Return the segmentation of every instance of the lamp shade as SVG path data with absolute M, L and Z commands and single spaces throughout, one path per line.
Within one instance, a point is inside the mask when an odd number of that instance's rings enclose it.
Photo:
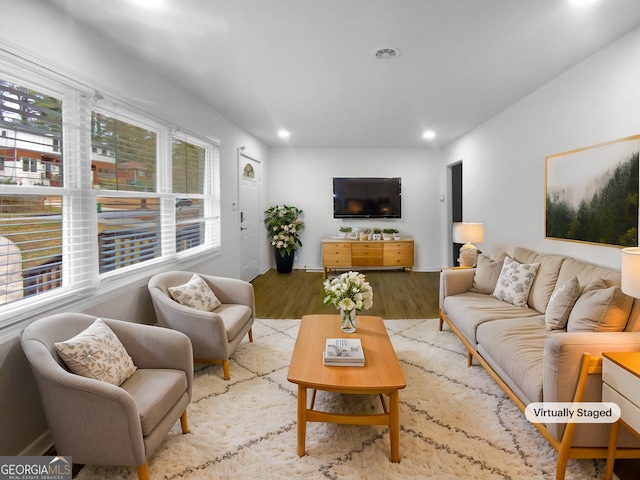
M 628 295 L 636 298 L 640 298 L 640 247 L 632 247 L 622 249 L 621 266 L 621 287 L 623 292 Z
M 453 222 L 453 228 L 452 235 L 454 243 L 479 243 L 483 241 L 483 223 L 475 223 Z

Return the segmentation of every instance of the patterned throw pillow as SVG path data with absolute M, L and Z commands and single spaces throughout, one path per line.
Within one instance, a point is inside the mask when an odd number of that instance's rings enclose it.
M 550 298 L 545 314 L 545 325 L 547 330 L 564 329 L 567 323 L 570 314 L 573 307 L 581 293 L 581 289 L 577 277 L 573 278 L 556 287 Z
M 102 319 L 97 319 L 87 329 L 67 341 L 55 343 L 56 350 L 65 363 L 73 373 L 86 377 L 107 382 L 119 386 L 136 371 L 136 367 L 123 345 L 115 334 Z
M 198 275 L 194 274 L 190 281 L 182 285 L 168 288 L 171 295 L 174 300 L 183 305 L 202 311 L 212 311 L 222 304 L 206 282 Z
M 497 284 L 493 293 L 496 298 L 510 303 L 517 306 L 523 307 L 527 305 L 527 301 L 530 289 L 540 264 L 539 263 L 531 264 L 522 264 L 506 256 Z
M 627 323 L 633 302 L 633 298 L 623 293 L 620 287 L 616 286 L 607 287 L 602 279 L 597 279 L 585 287 L 570 313 L 567 325 L 567 332 L 614 332 L 623 331 Z

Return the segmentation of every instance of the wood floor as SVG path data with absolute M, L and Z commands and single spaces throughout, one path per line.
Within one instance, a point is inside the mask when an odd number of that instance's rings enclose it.
M 367 280 L 372 287 L 374 299 L 372 308 L 361 313 L 364 315 L 380 316 L 385 319 L 438 318 L 438 304 L 439 272 L 407 272 L 388 270 L 386 271 L 364 271 Z M 308 272 L 304 270 L 295 270 L 287 274 L 279 274 L 276 270 L 272 269 L 252 281 L 254 287 L 257 318 L 288 319 L 297 319 L 306 314 L 329 313 L 336 313 L 336 307 L 324 305 L 323 273 L 319 272 Z

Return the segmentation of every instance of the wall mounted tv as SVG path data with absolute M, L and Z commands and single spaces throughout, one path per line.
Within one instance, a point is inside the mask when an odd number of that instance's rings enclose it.
M 334 218 L 401 218 L 401 178 L 371 178 L 333 177 Z

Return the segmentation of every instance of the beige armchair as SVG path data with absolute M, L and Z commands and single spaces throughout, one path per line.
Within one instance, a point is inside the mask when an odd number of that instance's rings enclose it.
M 252 329 L 255 312 L 255 305 L 253 285 L 243 280 L 199 274 L 222 304 L 211 312 L 199 310 L 181 304 L 173 300 L 167 288 L 186 284 L 192 277 L 194 272 L 178 271 L 157 274 L 149 280 L 148 285 L 159 325 L 179 331 L 187 335 L 192 340 L 194 361 L 198 363 L 222 363 L 224 378 L 229 380 L 229 357 L 247 333 L 249 337 L 249 342 L 253 342 Z
M 183 434 L 188 432 L 186 409 L 191 400 L 193 374 L 192 351 L 189 339 L 183 334 L 153 326 L 108 319 L 102 319 L 119 339 L 138 369 L 120 386 L 71 373 L 56 351 L 54 343 L 69 340 L 90 326 L 97 317 L 78 313 L 62 313 L 40 319 L 27 326 L 21 336 L 22 347 L 33 370 L 56 451 L 59 455 L 71 455 L 73 462 L 78 464 L 136 466 L 140 480 L 148 479 L 147 460 L 165 438 L 175 423 L 180 418 Z

